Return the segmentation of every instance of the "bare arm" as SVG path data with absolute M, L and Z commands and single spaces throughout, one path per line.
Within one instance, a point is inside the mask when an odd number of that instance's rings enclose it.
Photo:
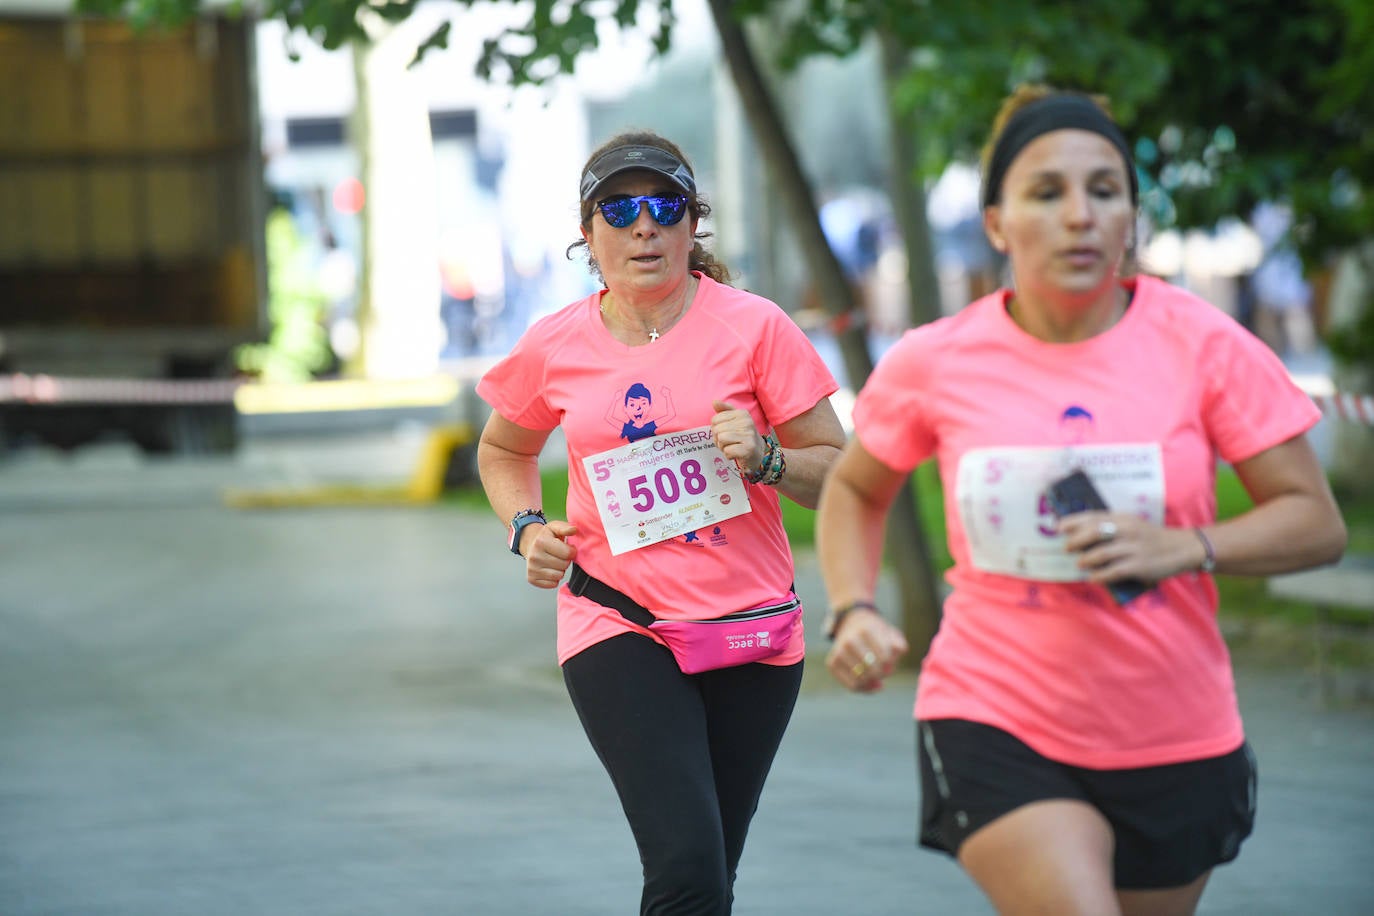
M 1275 575 L 1338 561 L 1347 544 L 1347 531 L 1322 467 L 1306 437 L 1300 435 L 1236 465 L 1237 474 L 1256 505 L 1244 514 L 1204 529 L 1215 549 L 1218 572 L 1234 575 Z
M 818 557 L 831 609 L 842 608 L 857 602 L 873 603 L 882 556 L 887 517 L 892 503 L 908 475 L 896 471 L 874 458 L 856 438 L 849 443 L 832 469 L 821 494 L 816 531 Z M 826 664 L 838 681 L 853 690 L 875 691 L 908 648 L 902 632 L 883 618 L 876 609 L 847 613 L 837 630 Z
M 477 449 L 479 475 L 490 505 L 503 523 L 508 523 L 515 513 L 526 508 L 543 508 L 538 458 L 549 436 L 549 431 L 526 429 L 493 412 L 483 430 Z M 532 524 L 522 531 L 520 551 L 526 562 L 527 581 L 539 587 L 556 588 L 576 553 L 574 546 L 565 539 L 577 530 L 565 520 L 550 518 L 547 525 Z

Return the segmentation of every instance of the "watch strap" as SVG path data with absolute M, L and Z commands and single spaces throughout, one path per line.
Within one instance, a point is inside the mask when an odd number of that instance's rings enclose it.
M 864 600 L 856 600 L 838 608 L 832 609 L 825 619 L 823 626 L 824 636 L 833 641 L 839 626 L 850 613 L 857 610 L 869 610 L 877 613 L 878 609 L 874 601 Z
M 526 526 L 534 523 L 547 524 L 547 520 L 542 510 L 537 508 L 529 508 L 518 511 L 512 518 L 510 525 L 509 549 L 514 555 L 523 557 L 519 549 L 521 533 Z

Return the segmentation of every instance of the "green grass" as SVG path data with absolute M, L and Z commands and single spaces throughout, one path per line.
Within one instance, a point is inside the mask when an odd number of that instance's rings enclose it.
M 931 461 L 920 465 L 913 477 L 914 493 L 922 525 L 926 533 L 935 563 L 942 572 L 952 564 L 952 559 L 947 548 L 942 486 L 936 465 Z M 783 522 L 794 547 L 814 547 L 815 513 L 801 507 L 787 499 L 782 499 Z
M 566 470 L 558 469 L 544 471 L 541 475 L 543 506 L 552 511 L 555 506 L 561 515 L 562 509 L 566 504 L 568 481 Z M 480 485 L 475 482 L 473 484 L 446 491 L 443 498 L 443 503 L 465 508 L 480 509 L 487 512 L 492 511 Z
M 1336 486 L 1335 494 L 1345 520 L 1349 534 L 1348 553 L 1369 555 L 1374 553 L 1374 491 L 1367 487 L 1361 490 Z

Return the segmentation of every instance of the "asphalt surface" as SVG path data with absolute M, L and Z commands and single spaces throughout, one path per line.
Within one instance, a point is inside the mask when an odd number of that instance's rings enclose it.
M 251 448 L 230 460 L 149 462 L 120 449 L 97 449 L 73 458 L 23 452 L 0 465 L 0 916 L 341 916 L 431 914 L 629 914 L 636 910 L 639 882 L 637 854 L 607 778 L 581 733 L 553 661 L 552 596 L 525 586 L 494 516 L 449 505 L 230 509 L 221 501 L 225 488 L 295 484 L 322 468 L 347 473 L 400 473 L 406 460 L 324 446 Z M 952 861 L 914 846 L 916 796 L 910 674 L 874 697 L 849 696 L 825 676 L 817 637 L 804 690 L 755 820 L 736 890 L 736 914 L 980 914 L 991 910 Z M 1369 914 L 1374 910 L 1374 717 L 1368 706 L 1320 707 L 1311 672 L 1299 665 L 1239 669 L 1243 713 L 1260 762 L 1259 823 L 1237 862 L 1217 870 L 1199 912 L 1212 914 Z M 824 603 L 813 557 L 802 554 L 797 578 L 813 634 Z

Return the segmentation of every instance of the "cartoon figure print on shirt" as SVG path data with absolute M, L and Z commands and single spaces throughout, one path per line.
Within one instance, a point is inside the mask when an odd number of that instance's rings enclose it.
M 1059 425 L 1060 433 L 1065 445 L 1081 445 L 1089 441 L 1094 431 L 1094 419 L 1092 413 L 1082 406 L 1076 405 L 1070 405 L 1060 414 Z
M 659 389 L 659 398 L 656 404 L 648 386 L 641 382 L 636 382 L 623 392 L 617 393 L 606 415 L 607 422 L 620 430 L 620 437 L 630 442 L 657 435 L 659 425 L 669 422 L 676 416 L 670 391 L 666 386 Z

